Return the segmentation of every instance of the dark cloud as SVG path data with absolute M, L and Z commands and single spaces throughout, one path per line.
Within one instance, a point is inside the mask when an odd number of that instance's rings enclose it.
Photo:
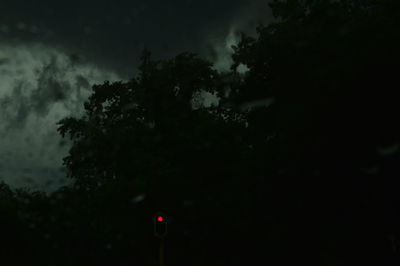
M 56 102 L 65 100 L 70 93 L 72 89 L 69 82 L 60 80 L 60 73 L 62 73 L 62 68 L 58 65 L 56 56 L 52 56 L 50 63 L 44 66 L 38 78 L 37 82 L 37 86 L 36 90 L 32 91 L 30 102 L 32 103 L 35 112 L 42 116 L 47 114 L 49 110 L 50 105 Z
M 12 117 L 12 120 L 8 120 L 2 119 L 2 124 L 3 122 L 4 129 L 3 133 L 8 132 L 10 128 L 20 129 L 24 126 L 26 119 L 29 114 L 30 110 L 30 103 L 28 98 L 22 95 L 22 87 L 25 85 L 20 80 L 14 88 L 11 95 L 0 98 L 0 112 L 3 117 Z
M 0 65 L 2 65 L 7 63 L 11 60 L 8 58 L 0 58 Z
M 27 78 L 23 75 L 20 79 L 15 79 L 15 84 L 11 92 L 11 95 L 0 98 L 0 111 L 4 117 L 4 113 L 9 119 L 3 121 L 3 123 L 9 123 L 5 126 L 6 132 L 11 128 L 18 129 L 22 129 L 29 115 L 37 115 L 41 117 L 46 116 L 54 103 L 61 101 L 66 100 L 71 93 L 72 88 L 69 81 L 60 79 L 60 74 L 62 74 L 63 70 L 57 62 L 57 58 L 53 56 L 50 63 L 46 65 L 39 71 L 37 81 L 30 84 L 25 79 Z M 87 88 L 89 88 L 89 84 L 86 82 Z M 23 71 L 16 72 L 23 74 L 23 72 Z
M 82 87 L 86 88 L 90 87 L 90 83 L 89 82 L 86 78 L 81 75 L 77 75 L 75 78 L 76 80 L 76 84 L 75 82 L 76 87 L 80 88 Z
M 233 23 L 246 24 L 243 28 L 250 27 L 255 27 L 257 22 L 268 17 L 266 0 L 177 0 L 173 1 L 151 0 L 123 1 L 98 0 L 96 1 L 44 1 L 32 3 L 27 1 L 21 9 L 21 3 L 16 1 L 10 1 L 0 10 L 0 30 L 2 25 L 7 28 L 1 35 L 11 38 L 39 41 L 67 49 L 77 55 L 83 55 L 93 62 L 111 67 L 124 76 L 129 76 L 135 71 L 138 58 L 142 49 L 146 46 L 153 51 L 156 57 L 161 58 L 169 57 L 179 52 L 188 50 L 204 54 L 208 52 L 206 48 L 210 34 L 216 36 L 225 36 Z

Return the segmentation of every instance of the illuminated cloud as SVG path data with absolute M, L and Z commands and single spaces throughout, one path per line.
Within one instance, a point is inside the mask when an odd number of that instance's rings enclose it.
M 212 44 L 215 54 L 215 58 L 213 62 L 214 64 L 214 68 L 219 71 L 229 71 L 230 67 L 233 63 L 233 61 L 231 57 L 233 53 L 232 45 L 237 45 L 240 40 L 240 36 L 238 32 L 236 30 L 234 26 L 232 26 L 229 31 L 227 35 L 222 41 L 217 39 L 213 41 L 214 43 Z
M 4 45 L 0 45 L 0 179 L 7 183 L 14 188 L 21 187 L 28 187 L 34 190 L 52 191 L 68 182 L 62 169 L 62 158 L 67 155 L 69 147 L 68 139 L 64 142 L 56 129 L 56 122 L 67 116 L 80 117 L 84 112 L 83 103 L 91 93 L 91 85 L 102 83 L 106 80 L 115 81 L 121 79 L 114 73 L 97 67 L 88 63 L 79 63 L 72 57 L 59 50 L 39 44 L 21 45 Z
M 237 45 L 240 41 L 240 36 L 242 32 L 251 36 L 256 36 L 256 27 L 260 24 L 266 25 L 272 21 L 272 16 L 271 11 L 268 5 L 268 1 L 255 0 L 250 3 L 252 4 L 247 3 L 240 8 L 236 13 L 236 14 L 229 24 L 229 27 L 223 31 L 209 31 L 206 38 L 207 40 L 206 46 L 211 47 L 207 56 L 214 64 L 214 69 L 225 72 L 225 71 L 229 71 L 233 61 L 231 57 L 234 52 L 232 48 L 233 45 Z M 236 70 L 240 73 L 244 73 L 249 70 L 246 65 L 240 64 Z

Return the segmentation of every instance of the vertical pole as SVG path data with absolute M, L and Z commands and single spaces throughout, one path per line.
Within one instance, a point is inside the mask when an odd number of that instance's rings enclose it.
M 164 261 L 165 257 L 164 259 L 164 237 L 160 237 L 160 248 L 159 252 L 160 266 L 165 266 Z

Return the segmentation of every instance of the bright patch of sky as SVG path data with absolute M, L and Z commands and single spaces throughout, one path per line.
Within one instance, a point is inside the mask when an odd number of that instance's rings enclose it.
M 68 138 L 63 141 L 57 130 L 56 122 L 67 116 L 79 117 L 84 113 L 83 103 L 91 93 L 91 85 L 102 83 L 106 80 L 113 81 L 122 80 L 114 73 L 89 63 L 79 63 L 73 60 L 64 52 L 39 44 L 20 45 L 2 44 L 0 48 L 0 179 L 8 184 L 13 188 L 28 187 L 32 190 L 42 190 L 50 192 L 70 182 L 65 176 L 65 172 L 62 166 L 62 158 L 67 156 L 70 145 Z

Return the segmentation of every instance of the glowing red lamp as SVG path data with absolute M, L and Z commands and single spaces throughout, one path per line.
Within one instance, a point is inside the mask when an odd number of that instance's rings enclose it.
M 166 236 L 167 232 L 167 222 L 166 215 L 163 213 L 156 213 L 156 215 L 154 217 L 154 235 L 157 237 L 162 237 Z

